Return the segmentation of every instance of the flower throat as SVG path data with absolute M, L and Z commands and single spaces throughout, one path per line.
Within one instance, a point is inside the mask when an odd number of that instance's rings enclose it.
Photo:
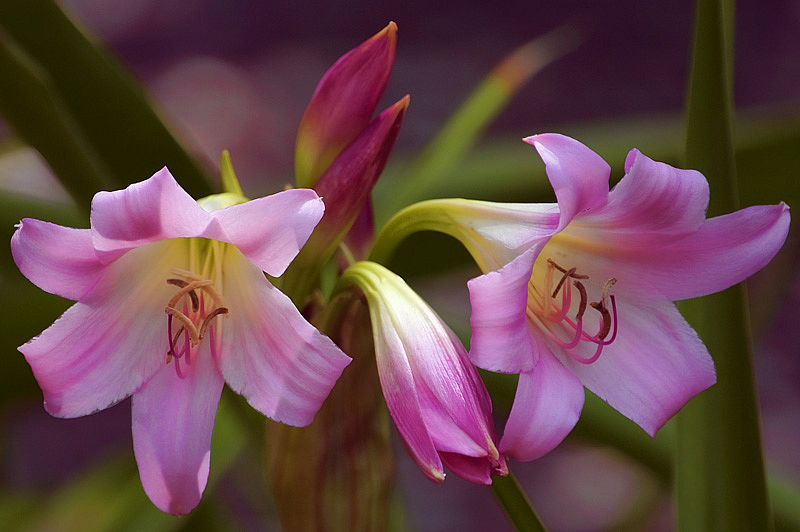
M 213 336 L 212 322 L 218 315 L 227 315 L 229 311 L 220 295 L 215 289 L 212 281 L 186 270 L 174 268 L 170 271 L 177 278 L 168 278 L 165 282 L 179 288 L 165 307 L 167 319 L 168 348 L 166 360 L 167 365 L 174 360 L 176 372 L 180 378 L 184 377 L 180 364 L 182 359 L 188 366 L 191 362 L 191 352 L 203 339 L 207 333 L 211 335 L 211 345 L 212 355 L 215 351 Z M 180 321 L 180 327 L 173 334 L 173 317 Z
M 576 361 L 585 364 L 590 364 L 599 359 L 604 347 L 614 342 L 617 336 L 618 324 L 617 309 L 614 295 L 609 293 L 617 281 L 614 277 L 604 283 L 599 301 L 588 303 L 588 295 L 584 283 L 590 276 L 578 274 L 576 268 L 565 269 L 548 257 L 544 283 L 544 294 L 535 287 L 532 277 L 528 285 L 528 313 L 541 323 L 549 338 L 560 346 Z M 597 332 L 592 336 L 584 330 L 584 320 L 586 312 L 589 307 L 595 310 L 600 318 Z M 573 351 L 582 341 L 597 345 L 594 354 L 587 358 Z M 563 340 L 556 334 L 555 325 L 560 324 L 574 335 L 570 341 Z M 572 287 L 578 291 L 579 297 L 578 307 L 573 320 L 569 315 L 572 304 Z M 557 270 L 562 275 L 553 290 L 554 274 Z M 560 291 L 562 304 L 556 303 Z

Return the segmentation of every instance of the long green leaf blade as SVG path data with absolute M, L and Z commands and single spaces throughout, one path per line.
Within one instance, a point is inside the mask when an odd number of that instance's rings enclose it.
M 199 197 L 211 194 L 211 188 L 202 169 L 174 138 L 135 81 L 109 53 L 86 37 L 53 0 L 3 0 L 0 4 L 0 25 L 50 76 L 63 101 L 109 171 L 111 180 L 118 188 L 145 179 L 163 166 L 167 166 L 190 194 Z
M 0 31 L 0 108 L 0 112 L 20 136 L 37 148 L 75 201 L 87 214 L 92 196 L 98 190 L 109 187 L 104 166 L 79 126 L 67 110 L 53 86 L 51 78 L 32 60 L 28 54 Z
M 677 504 L 677 529 L 689 532 L 715 530 L 767 531 L 772 529 L 772 519 L 767 496 L 758 409 L 752 363 L 750 331 L 743 284 L 717 294 L 686 303 L 682 307 L 715 359 L 718 381 L 715 386 L 693 400 L 679 416 L 677 426 L 676 498 Z M 711 189 L 710 215 L 718 215 L 737 209 L 738 200 L 732 132 L 733 127 L 732 90 L 733 0 L 698 0 L 694 52 L 688 105 L 686 166 L 700 171 L 708 178 Z

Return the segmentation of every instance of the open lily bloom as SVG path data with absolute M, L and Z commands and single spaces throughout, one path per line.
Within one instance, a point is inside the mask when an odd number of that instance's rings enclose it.
M 78 301 L 49 328 L 20 348 L 43 391 L 46 411 L 61 418 L 83 416 L 105 408 L 133 394 L 132 409 L 134 450 L 143 486 L 153 503 L 165 512 L 184 515 L 196 506 L 207 483 L 213 422 L 224 382 L 266 416 L 293 425 L 308 425 L 350 359 L 303 318 L 288 298 L 269 283 L 262 272 L 278 277 L 291 262 L 323 214 L 324 204 L 312 190 L 297 189 L 250 201 L 233 194 L 220 194 L 196 202 L 183 190 L 165 168 L 147 180 L 120 191 L 97 193 L 92 202 L 91 229 L 72 229 L 29 218 L 21 222 L 11 241 L 13 257 L 23 274 L 43 290 Z
M 573 139 L 555 133 L 526 138 L 540 153 L 557 197 L 558 204 L 497 204 L 451 199 L 448 213 L 457 228 L 448 230 L 466 244 L 485 274 L 469 282 L 473 333 L 470 356 L 478 366 L 491 370 L 521 374 L 516 397 L 501 443 L 501 451 L 519 460 L 530 460 L 545 454 L 561 441 L 575 424 L 583 407 L 584 385 L 652 435 L 690 399 L 715 382 L 715 368 L 705 346 L 679 313 L 672 301 L 710 294 L 736 284 L 766 265 L 782 245 L 788 230 L 790 216 L 786 204 L 750 207 L 727 215 L 705 219 L 709 190 L 706 179 L 697 171 L 677 169 L 632 150 L 625 161 L 625 175 L 612 191 L 607 190 L 610 168 L 597 154 Z
M 476 369 L 471 363 L 461 342 L 441 319 L 401 278 L 384 267 L 372 262 L 357 262 L 346 270 L 342 278 L 344 282 L 358 286 L 365 295 L 369 308 L 379 377 L 388 409 L 409 452 L 422 471 L 431 479 L 438 482 L 444 480 L 443 464 L 459 476 L 472 482 L 491 484 L 491 474 L 508 474 L 504 459 L 498 452 L 491 414 L 491 402 L 487 391 Z

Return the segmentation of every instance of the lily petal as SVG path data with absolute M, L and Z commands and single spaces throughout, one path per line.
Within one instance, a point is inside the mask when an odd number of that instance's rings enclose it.
M 499 270 L 482 275 L 469 281 L 468 285 L 472 310 L 470 321 L 472 329 L 472 336 L 469 355 L 473 363 L 479 367 L 493 371 L 509 373 L 516 373 L 530 370 L 535 366 L 540 352 L 547 348 L 531 332 L 527 316 L 527 287 L 537 255 L 544 243 L 540 243 L 520 255 L 510 263 Z
M 410 364 L 405 354 L 405 347 L 392 322 L 388 310 L 377 308 L 381 303 L 375 300 L 369 307 L 372 324 L 379 378 L 389 412 L 411 456 L 425 475 L 433 481 L 440 482 L 444 479 L 443 465 L 424 421 L 421 407 Z
M 74 229 L 34 219 L 25 219 L 20 222 L 11 240 L 11 250 L 15 263 L 23 274 L 41 289 L 68 299 L 77 300 L 84 296 L 97 282 L 104 272 L 105 266 L 98 259 L 92 244 L 91 231 L 87 229 Z
M 695 332 L 682 317 L 673 303 L 665 301 L 638 302 L 635 306 L 621 298 L 617 303 L 620 318 L 618 336 L 612 344 L 606 346 L 598 360 L 592 364 L 582 364 L 563 354 L 559 354 L 559 359 L 588 388 L 624 415 L 639 425 L 651 436 L 691 398 L 716 382 L 713 362 L 707 350 Z
M 466 351 L 458 338 L 446 328 L 440 318 L 420 300 L 418 305 L 403 308 L 400 304 L 394 311 L 396 320 L 406 323 L 414 323 L 413 332 L 403 338 L 404 349 L 414 378 L 423 418 L 437 450 L 462 454 L 474 457 L 487 457 L 487 445 L 494 449 L 494 429 L 488 424 L 491 414 L 491 404 L 488 393 L 475 368 L 469 363 Z M 405 315 L 404 311 L 418 311 L 423 316 Z M 397 330 L 403 329 L 395 324 Z
M 226 253 L 223 269 L 226 273 L 222 290 L 230 310 L 229 317 L 220 320 L 222 344 L 219 366 L 225 380 L 233 390 L 246 398 L 253 407 L 272 419 L 292 425 L 301 426 L 309 425 L 344 368 L 351 360 L 329 339 L 308 323 L 294 306 L 290 299 L 268 282 L 263 273 L 234 248 L 230 248 Z
M 173 365 L 180 362 L 176 359 L 169 365 L 164 364 L 152 379 L 132 398 L 132 424 L 134 451 L 142 484 L 150 500 L 162 511 L 177 515 L 187 514 L 198 504 L 207 483 L 210 461 L 210 447 L 215 417 L 224 382 L 215 365 L 208 342 L 203 342 L 189 365 L 182 363 L 183 378 L 179 377 Z
M 532 371 L 521 373 L 513 405 L 500 444 L 500 451 L 519 461 L 529 461 L 540 457 L 552 450 L 566 437 L 578 421 L 583 405 L 585 396 L 582 383 L 554 357 L 547 351 L 540 353 L 538 364 Z
M 604 207 L 608 198 L 608 182 L 610 174 L 610 166 L 598 155 L 580 142 L 560 134 L 539 134 L 523 140 L 534 146 L 545 164 L 547 174 L 556 195 L 561 215 L 559 230 L 564 228 L 579 213 Z
M 228 242 L 236 246 L 247 258 L 273 277 L 280 276 L 298 253 L 323 215 L 325 208 L 321 200 L 312 189 L 292 189 L 212 212 L 212 216 L 219 222 Z
M 214 219 L 191 196 L 182 189 L 167 169 L 163 168 L 148 180 L 133 184 L 122 190 L 97 193 L 92 201 L 91 214 L 92 239 L 99 258 L 106 263 L 117 258 L 126 251 L 149 243 L 172 238 L 202 236 L 219 239 L 220 235 L 208 226 Z
M 181 261 L 180 243 L 164 242 L 147 245 L 131 251 L 109 266 L 103 278 L 82 300 L 71 307 L 52 325 L 41 334 L 19 348 L 28 361 L 43 392 L 47 411 L 57 417 L 75 417 L 89 414 L 112 405 L 133 393 L 164 364 L 168 344 L 164 329 L 166 320 L 164 305 L 174 291 L 165 282 L 172 267 L 185 266 L 185 256 Z
M 587 223 L 603 224 L 604 220 L 619 231 L 629 232 L 631 227 L 642 233 L 649 232 L 676 235 L 688 234 L 694 231 L 704 223 L 710 194 L 707 180 L 699 171 L 677 168 L 662 162 L 655 161 L 633 148 L 625 159 L 626 174 L 609 193 L 608 202 L 601 216 L 587 215 Z
M 441 452 L 440 457 L 445 466 L 458 476 L 471 482 L 488 485 L 492 484 L 491 474 L 492 470 L 490 463 L 484 458 L 476 458 L 462 455 L 457 453 Z
M 645 229 L 641 234 L 632 233 L 629 239 L 606 226 L 598 225 L 590 233 L 584 230 L 581 239 L 575 239 L 572 227 L 551 239 L 552 245 L 568 255 L 570 264 L 580 264 L 582 272 L 600 281 L 614 277 L 618 280 L 614 290 L 620 297 L 639 298 L 655 293 L 670 301 L 702 296 L 722 290 L 745 279 L 766 265 L 781 247 L 787 235 L 790 222 L 789 207 L 782 203 L 769 206 L 755 206 L 706 220 L 700 227 L 688 236 L 678 238 L 668 235 L 648 233 Z

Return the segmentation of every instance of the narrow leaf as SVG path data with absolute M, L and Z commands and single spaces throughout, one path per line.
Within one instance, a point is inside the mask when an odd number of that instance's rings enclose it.
M 56 90 L 109 172 L 110 179 L 117 188 L 145 179 L 164 166 L 168 166 L 186 190 L 196 198 L 210 194 L 211 190 L 203 170 L 181 146 L 164 124 L 134 80 L 108 52 L 84 35 L 53 0 L 3 0 L 0 4 L 0 27 L 48 73 Z
M 681 307 L 704 341 L 715 360 L 718 381 L 716 385 L 690 402 L 678 418 L 676 478 L 677 528 L 682 531 L 735 530 L 772 530 L 772 519 L 767 497 L 758 408 L 753 371 L 750 331 L 743 284 L 702 299 L 688 302 Z M 708 178 L 711 189 L 710 215 L 718 215 L 737 209 L 738 200 L 732 132 L 733 125 L 732 88 L 733 0 L 698 0 L 694 50 L 688 105 L 686 166 L 700 171 Z

